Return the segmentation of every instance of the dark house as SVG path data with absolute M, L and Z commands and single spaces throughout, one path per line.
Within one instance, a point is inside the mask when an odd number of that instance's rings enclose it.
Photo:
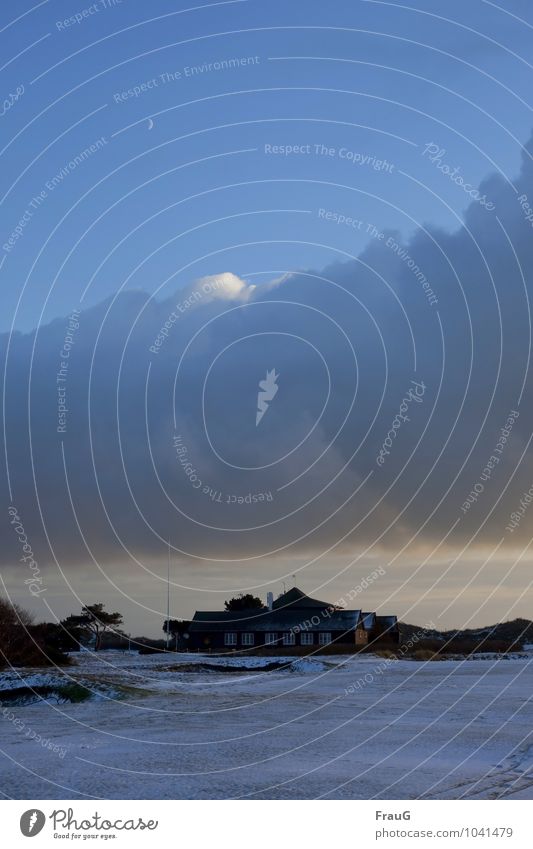
M 376 616 L 374 630 L 370 633 L 369 642 L 372 641 L 374 645 L 385 645 L 389 644 L 398 645 L 400 641 L 399 624 L 396 616 Z
M 188 626 L 188 637 L 184 636 L 188 649 L 202 651 L 249 651 L 260 650 L 275 653 L 287 653 L 315 651 L 334 645 L 337 651 L 353 651 L 365 646 L 368 640 L 368 633 L 364 626 L 361 611 L 340 609 L 330 603 L 310 598 L 297 588 L 293 588 L 273 601 L 271 593 L 269 606 L 252 610 L 230 611 L 197 611 Z
M 363 626 L 368 635 L 368 644 L 369 648 L 391 647 L 399 644 L 400 638 L 398 621 L 396 616 L 379 616 L 372 612 L 362 612 L 362 618 Z

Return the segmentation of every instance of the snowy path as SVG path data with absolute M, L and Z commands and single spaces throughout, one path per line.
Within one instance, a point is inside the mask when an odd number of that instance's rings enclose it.
M 78 704 L 40 704 L 8 708 L 14 719 L 1 713 L 0 788 L 9 798 L 341 798 L 533 798 L 533 664 L 531 658 L 421 663 L 405 661 L 385 662 L 378 657 L 323 658 L 296 664 L 296 668 L 261 672 L 260 667 L 273 658 L 253 659 L 257 670 L 234 669 L 240 661 L 189 655 L 130 656 L 112 653 L 83 657 L 67 672 L 73 679 L 99 683 L 99 698 Z M 231 665 L 233 672 L 210 672 L 197 664 Z M 33 738 L 36 733 L 61 750 L 59 754 Z M 122 699 L 107 696 L 102 681 L 111 694 L 122 691 Z M 190 673 L 182 665 L 192 664 Z

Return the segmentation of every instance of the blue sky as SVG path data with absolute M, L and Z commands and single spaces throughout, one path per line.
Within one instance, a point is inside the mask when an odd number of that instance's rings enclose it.
M 505 12 L 487 2 L 419 4 L 420 8 L 382 2 L 274 3 L 245 2 L 213 4 L 187 11 L 187 3 L 154 2 L 149 6 L 127 1 L 107 7 L 49 1 L 15 21 L 9 7 L 3 7 L 3 34 L 10 63 L 3 70 L 5 92 L 25 86 L 24 94 L 3 117 L 3 245 L 37 193 L 47 192 L 14 248 L 3 252 L 2 327 L 28 330 L 79 305 L 93 305 L 123 286 L 166 295 L 202 275 L 229 271 L 244 277 L 255 272 L 265 281 L 280 271 L 323 266 L 344 255 L 357 255 L 368 241 L 367 223 L 409 236 L 422 221 L 454 230 L 469 198 L 421 154 L 430 141 L 446 151 L 445 161 L 475 185 L 495 169 L 511 178 L 520 165 L 520 147 L 532 130 L 528 52 L 532 30 L 517 18 L 528 19 L 527 2 L 507 3 Z M 107 143 L 50 192 L 45 184 L 102 135 Z M 254 60 L 251 64 L 189 75 L 186 69 L 233 58 Z M 318 217 L 322 208 L 365 222 L 358 228 L 333 224 Z M 342 157 L 343 150 L 390 163 L 392 173 Z M 268 155 L 263 150 L 268 145 L 309 146 L 310 154 Z M 154 80 L 150 88 L 116 103 L 118 95 Z M 65 18 L 85 10 L 88 16 L 65 27 Z M 332 156 L 315 153 L 315 144 L 336 150 Z

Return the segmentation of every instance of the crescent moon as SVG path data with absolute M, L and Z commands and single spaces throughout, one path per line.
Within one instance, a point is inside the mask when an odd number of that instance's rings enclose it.
M 150 118 L 148 118 L 148 129 L 150 130 L 153 128 L 154 124 L 153 120 Z

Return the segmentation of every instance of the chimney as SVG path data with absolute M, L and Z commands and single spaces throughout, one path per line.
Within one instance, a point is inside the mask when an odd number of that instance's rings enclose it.
M 270 611 L 273 609 L 273 600 L 274 600 L 272 592 L 268 592 L 267 595 L 267 605 Z

